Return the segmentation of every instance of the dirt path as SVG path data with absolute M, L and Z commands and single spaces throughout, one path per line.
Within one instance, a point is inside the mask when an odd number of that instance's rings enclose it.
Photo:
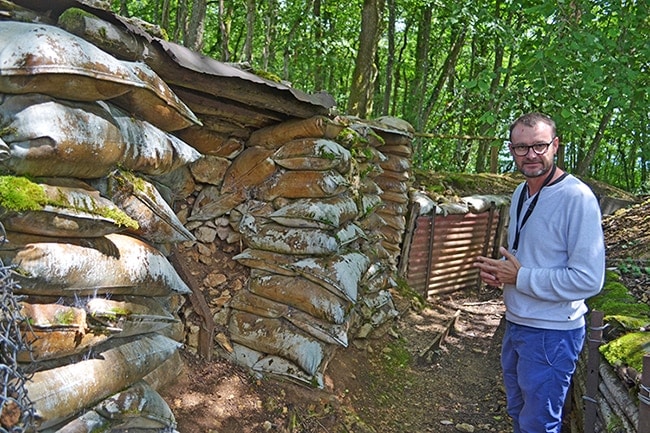
M 510 432 L 511 428 L 504 410 L 505 398 L 502 388 L 499 363 L 500 329 L 503 306 L 498 292 L 482 291 L 478 292 L 456 292 L 433 299 L 425 309 L 409 307 L 409 300 L 397 299 L 402 316 L 382 335 L 372 339 L 355 341 L 353 346 L 337 352 L 327 368 L 324 390 L 315 390 L 285 382 L 255 378 L 246 371 L 221 360 L 207 363 L 187 355 L 187 369 L 177 382 L 161 392 L 174 410 L 180 433 L 250 433 L 254 432 L 333 433 L 353 432 L 359 433 L 482 432 Z M 441 333 L 446 337 L 437 345 L 433 344 Z M 453 323 L 451 328 L 445 336 L 445 326 Z M 426 357 L 419 356 L 432 346 Z

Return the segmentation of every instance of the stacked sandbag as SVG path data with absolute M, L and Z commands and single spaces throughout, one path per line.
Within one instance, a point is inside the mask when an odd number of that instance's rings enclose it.
M 386 224 L 381 227 L 381 232 L 384 236 L 382 244 L 389 253 L 391 258 L 391 262 L 395 267 L 399 262 L 399 257 L 406 226 L 406 220 L 409 203 L 409 193 L 412 181 L 411 174 L 412 147 L 411 140 L 414 131 L 410 125 L 400 119 L 392 118 L 380 118 L 376 121 L 388 127 L 375 127 L 376 132 L 382 140 L 382 144 L 379 148 L 386 159 L 379 164 L 383 171 L 375 180 L 382 190 L 382 205 L 376 212 Z
M 250 277 L 243 288 L 227 293 L 228 300 L 214 316 L 227 328 L 228 344 L 220 343 L 233 360 L 263 374 L 277 375 L 315 386 L 322 386 L 322 375 L 335 349 L 349 345 L 350 335 L 366 324 L 377 326 L 396 315 L 389 290 L 394 283 L 388 276 L 394 273 L 389 254 L 382 247 L 381 224 L 377 224 L 376 211 L 381 205 L 382 190 L 373 180 L 383 172 L 379 164 L 386 159 L 377 148 L 384 142 L 367 125 L 355 119 L 314 117 L 309 119 L 292 121 L 254 132 L 241 152 L 231 161 L 223 156 L 211 158 L 213 169 L 196 167 L 209 163 L 207 157 L 190 168 L 198 180 L 198 173 L 223 173 L 221 183 L 205 184 L 197 193 L 187 220 L 198 239 L 198 230 L 220 225 L 217 221 L 227 214 L 233 231 L 240 235 L 245 249 L 233 259 L 250 269 Z
M 85 432 L 103 430 L 174 431 L 175 417 L 155 390 L 178 375 L 181 362 L 178 352 L 184 331 L 178 313 L 190 290 L 163 252 L 172 244 L 196 239 L 179 220 L 157 185 L 202 156 L 172 133 L 199 121 L 147 65 L 121 61 L 83 40 L 51 25 L 0 21 L 0 163 L 4 175 L 0 177 L 0 221 L 5 229 L 0 258 L 14 268 L 26 334 L 31 338 L 31 350 L 21 352 L 18 358 L 35 372 L 25 387 L 34 407 L 38 431 Z

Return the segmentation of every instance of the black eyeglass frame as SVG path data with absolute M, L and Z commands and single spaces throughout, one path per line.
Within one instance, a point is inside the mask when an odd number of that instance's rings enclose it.
M 555 140 L 558 136 L 554 136 L 548 143 L 537 143 L 529 145 L 525 144 L 513 144 L 509 141 L 505 142 L 508 143 L 508 146 L 516 156 L 527 156 L 531 148 L 536 155 L 543 155 L 547 152 L 549 147 Z M 525 153 L 521 153 L 521 149 L 526 149 Z
M 519 144 L 515 145 L 508 141 L 509 147 L 513 153 L 517 156 L 522 157 L 527 156 L 531 148 L 532 148 L 535 154 L 540 155 L 545 154 L 550 146 L 558 136 L 554 136 L 548 143 L 537 143 L 530 145 Z M 525 148 L 525 153 L 520 151 Z

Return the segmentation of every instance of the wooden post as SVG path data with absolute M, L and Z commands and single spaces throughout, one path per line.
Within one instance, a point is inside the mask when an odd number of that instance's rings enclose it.
M 413 202 L 409 209 L 408 215 L 408 221 L 407 223 L 400 256 L 400 260 L 398 270 L 398 275 L 408 280 L 408 265 L 411 247 L 417 219 L 418 219 L 421 207 L 418 202 Z
M 643 358 L 643 373 L 641 379 L 640 390 L 638 394 L 639 400 L 639 417 L 637 429 L 637 433 L 650 433 L 650 354 L 645 354 Z
M 426 300 L 429 298 L 429 293 L 432 269 L 433 267 L 433 254 L 435 235 L 436 209 L 435 207 L 431 214 L 431 218 L 430 233 L 428 253 L 426 274 L 425 291 L 424 295 Z
M 602 337 L 604 313 L 600 311 L 592 311 L 588 335 L 588 354 L 586 378 L 586 394 L 583 398 L 585 410 L 584 425 L 584 433 L 593 433 L 595 429 L 598 403 L 596 398 L 598 390 L 599 376 L 599 364 L 600 358 L 599 347 L 602 342 Z

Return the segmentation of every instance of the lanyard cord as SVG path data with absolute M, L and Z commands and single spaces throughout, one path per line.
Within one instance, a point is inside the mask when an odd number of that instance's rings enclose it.
M 529 218 L 533 211 L 536 205 L 542 190 L 545 186 L 547 186 L 554 175 L 556 171 L 556 165 L 552 165 L 554 166 L 549 174 L 545 179 L 540 189 L 537 193 L 533 199 L 526 212 L 522 220 L 520 220 L 521 215 L 521 211 L 525 200 L 525 190 L 526 186 L 521 190 L 518 201 L 517 212 L 517 225 L 515 237 L 513 244 L 513 250 L 515 253 L 518 248 L 520 233 L 524 225 Z

